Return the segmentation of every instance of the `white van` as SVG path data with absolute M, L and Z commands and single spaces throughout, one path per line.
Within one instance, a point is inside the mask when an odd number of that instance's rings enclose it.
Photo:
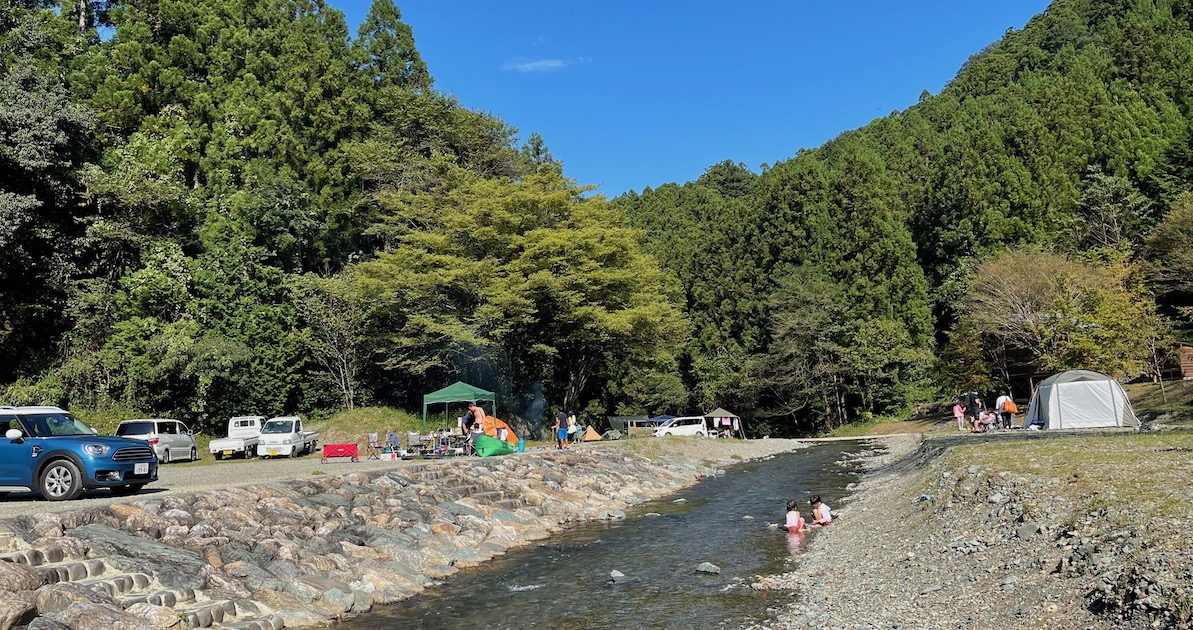
M 690 416 L 688 417 L 677 417 L 669 420 L 653 430 L 653 436 L 658 437 L 664 437 L 673 435 L 682 436 L 699 436 L 708 437 L 708 431 L 704 416 Z

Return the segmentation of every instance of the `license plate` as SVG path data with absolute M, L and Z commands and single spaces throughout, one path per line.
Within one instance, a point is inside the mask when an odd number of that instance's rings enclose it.
M 134 467 L 134 474 L 139 475 L 147 475 L 149 472 L 149 463 L 136 463 Z
M 224 450 L 223 453 L 223 455 L 228 456 L 232 455 L 234 451 L 230 450 Z
M 279 455 L 277 450 L 270 449 L 272 450 L 269 450 L 269 455 L 272 457 Z

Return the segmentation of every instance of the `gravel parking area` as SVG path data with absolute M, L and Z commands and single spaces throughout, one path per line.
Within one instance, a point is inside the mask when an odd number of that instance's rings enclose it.
M 332 460 L 325 464 L 321 463 L 320 453 L 293 459 L 259 460 L 234 460 L 215 463 L 209 461 L 184 464 L 170 464 L 159 467 L 159 481 L 150 484 L 137 494 L 130 497 L 116 497 L 106 490 L 93 490 L 85 492 L 78 500 L 61 502 L 48 502 L 35 493 L 13 493 L 0 499 L 0 518 L 9 518 L 32 512 L 63 512 L 133 500 L 217 488 L 298 479 L 308 479 L 321 473 L 333 475 L 351 472 L 390 469 L 425 462 L 420 460 L 378 461 L 374 460 L 351 462 L 345 459 Z

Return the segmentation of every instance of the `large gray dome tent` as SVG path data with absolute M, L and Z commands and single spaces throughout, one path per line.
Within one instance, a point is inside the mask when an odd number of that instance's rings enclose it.
M 1098 372 L 1083 370 L 1072 370 L 1056 374 L 1039 383 L 1029 405 L 1025 427 L 1036 423 L 1046 429 L 1067 429 L 1121 427 L 1139 427 L 1139 421 L 1121 384 L 1110 376 Z

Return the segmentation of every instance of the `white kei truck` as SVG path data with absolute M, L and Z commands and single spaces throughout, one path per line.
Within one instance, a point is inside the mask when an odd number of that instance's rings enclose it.
M 209 444 L 209 451 L 216 460 L 237 457 L 248 459 L 256 456 L 262 426 L 266 419 L 261 416 L 240 416 L 229 419 L 227 438 L 212 440 Z
M 292 458 L 311 453 L 317 449 L 319 433 L 314 431 L 303 431 L 303 420 L 297 416 L 284 416 L 273 418 L 265 422 L 261 430 L 260 438 L 257 447 L 257 456 L 263 458 L 288 457 Z

